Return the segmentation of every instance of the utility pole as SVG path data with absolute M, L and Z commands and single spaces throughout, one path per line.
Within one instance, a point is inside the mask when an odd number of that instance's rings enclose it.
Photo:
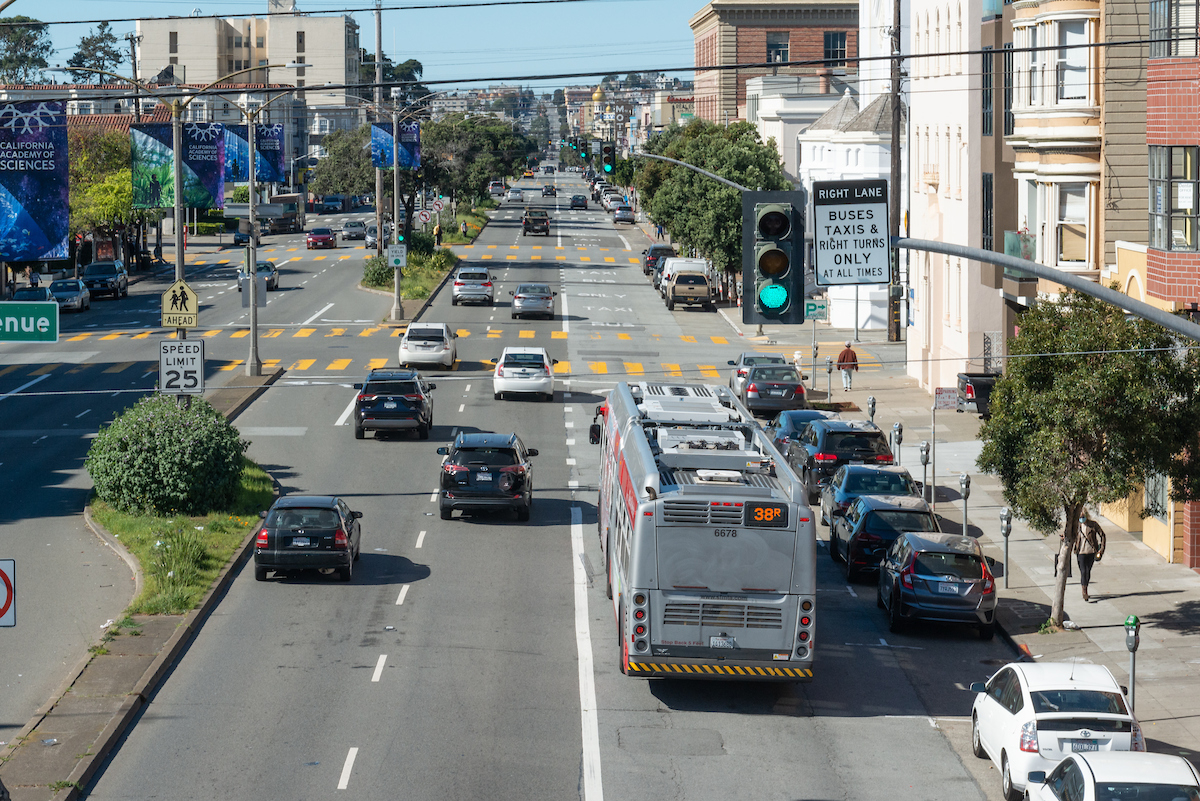
M 375 0 L 375 85 L 374 89 L 375 115 L 378 118 L 382 100 L 383 69 L 382 50 L 381 0 Z M 375 194 L 377 235 L 377 255 L 383 255 L 385 241 L 383 221 L 383 183 L 382 168 L 376 166 L 376 190 Z M 393 227 L 397 224 L 398 220 L 393 219 Z M 393 139 L 397 133 L 393 131 Z M 393 148 L 397 145 L 394 140 Z
M 893 243 L 899 234 L 901 179 L 901 150 L 900 137 L 901 115 L 901 0 L 893 0 L 893 24 L 891 34 L 892 47 L 891 72 L 891 137 L 890 166 L 889 233 Z M 899 249 L 893 245 L 890 252 L 891 262 L 888 310 L 888 340 L 894 342 L 901 340 L 900 297 L 903 290 L 900 280 Z
M 136 48 L 141 42 L 143 37 L 130 31 L 125 37 L 129 43 L 132 74 L 132 78 L 134 82 L 134 105 L 133 114 L 135 123 L 141 123 L 140 92 L 138 85 L 138 66 Z

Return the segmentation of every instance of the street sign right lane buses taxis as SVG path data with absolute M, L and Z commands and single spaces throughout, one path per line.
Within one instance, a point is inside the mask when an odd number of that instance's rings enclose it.
M 812 678 L 815 628 L 815 527 L 800 482 L 752 416 L 725 386 L 641 382 L 618 384 L 598 411 L 588 439 L 602 448 L 599 500 L 599 535 L 619 631 L 620 667 L 629 676 L 809 682 Z

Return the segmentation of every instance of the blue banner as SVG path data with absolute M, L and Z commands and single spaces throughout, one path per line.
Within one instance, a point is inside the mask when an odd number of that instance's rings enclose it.
M 0 261 L 56 260 L 68 258 L 69 196 L 68 155 L 65 102 L 30 102 L 0 104 Z
M 185 123 L 182 128 L 183 206 L 187 208 L 220 208 L 224 206 L 225 134 L 221 123 Z M 131 125 L 132 208 L 165 208 L 174 206 L 174 157 L 172 143 L 172 127 L 170 123 Z
M 286 181 L 284 162 L 283 137 L 283 124 L 258 124 L 256 134 L 256 181 L 281 183 Z M 224 181 L 228 183 L 248 181 L 249 142 L 247 125 L 226 125 L 225 130 L 225 160 Z
M 371 136 L 371 151 L 373 167 L 389 169 L 393 166 L 393 149 L 396 145 L 392 130 L 392 123 L 372 123 Z M 417 121 L 409 123 L 401 123 L 399 127 L 400 135 L 398 159 L 400 169 L 415 170 L 420 168 L 420 123 Z
M 374 123 L 371 127 L 371 139 L 370 146 L 372 163 L 375 168 L 387 169 L 392 167 L 394 157 L 393 153 L 394 141 L 390 123 Z

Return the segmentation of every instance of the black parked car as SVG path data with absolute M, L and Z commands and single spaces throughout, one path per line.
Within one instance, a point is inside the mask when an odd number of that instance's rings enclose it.
M 745 407 L 754 414 L 794 409 L 805 409 L 808 405 L 805 387 L 800 373 L 790 365 L 750 365 L 741 393 L 740 399 Z
M 128 295 L 128 275 L 121 261 L 99 261 L 85 266 L 82 277 L 93 298 L 102 295 L 109 295 L 115 298 L 120 298 Z
M 818 420 L 810 423 L 799 439 L 790 442 L 785 456 L 804 483 L 810 504 L 815 503 L 819 493 L 840 466 L 846 464 L 867 464 L 890 465 L 894 461 L 886 435 L 878 426 L 865 421 Z
M 904 532 L 940 532 L 937 520 L 927 503 L 922 498 L 911 496 L 882 496 L 860 496 L 846 510 L 844 514 L 833 518 L 830 528 L 829 551 L 831 559 L 845 562 L 848 582 L 855 580 L 862 571 L 876 571 L 887 548 Z
M 369 372 L 366 382 L 353 385 L 359 392 L 355 401 L 354 416 L 354 431 L 356 439 L 364 439 L 366 431 L 397 430 L 415 430 L 419 439 L 428 439 L 433 423 L 432 400 L 430 392 L 436 388 L 436 384 L 426 382 L 417 371 L 409 369 L 374 369 Z
M 656 244 L 643 251 L 642 265 L 643 273 L 649 275 L 655 268 L 660 259 L 664 258 L 678 256 L 675 250 L 671 245 Z
M 328 573 L 336 572 L 342 581 L 351 581 L 354 561 L 358 560 L 361 548 L 360 512 L 352 511 L 343 499 L 335 496 L 286 496 L 276 501 L 268 512 L 264 513 L 265 520 L 255 539 L 255 580 L 265 581 L 268 573 L 313 569 Z
M 436 452 L 447 457 L 441 469 L 439 510 L 442 520 L 451 519 L 453 509 L 466 510 L 513 509 L 518 521 L 529 520 L 533 487 L 531 457 L 538 455 L 537 449 L 528 449 L 515 433 L 508 434 L 482 433 L 459 433 L 452 446 L 438 448 Z

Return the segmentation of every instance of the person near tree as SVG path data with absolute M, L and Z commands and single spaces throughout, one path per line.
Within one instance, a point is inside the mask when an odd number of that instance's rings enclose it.
M 433 233 L 435 240 L 435 246 L 440 247 L 442 243 L 442 230 L 439 222 L 434 226 Z
M 858 363 L 857 356 L 850 341 L 846 341 L 845 348 L 839 355 L 837 361 L 837 368 L 841 371 L 844 391 L 850 391 L 852 387 L 852 374 L 858 370 Z
M 1100 525 L 1085 511 L 1079 532 L 1079 537 L 1076 549 L 1076 559 L 1079 569 L 1082 595 L 1084 602 L 1090 602 L 1088 588 L 1090 583 L 1091 573 L 1094 563 L 1101 560 L 1106 546 L 1106 534 Z

